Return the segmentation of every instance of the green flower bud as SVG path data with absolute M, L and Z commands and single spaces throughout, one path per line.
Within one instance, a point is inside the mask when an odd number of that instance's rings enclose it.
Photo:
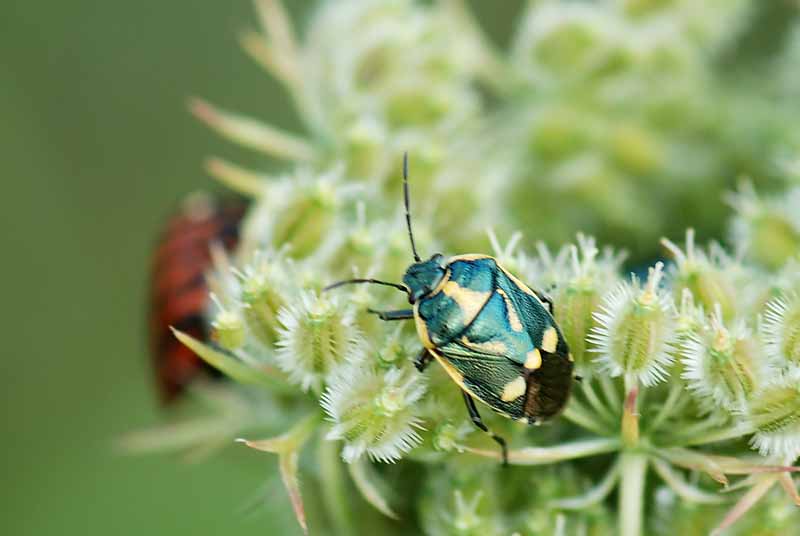
M 676 322 L 675 307 L 670 295 L 659 287 L 663 272 L 663 264 L 659 262 L 650 270 L 646 284 L 642 287 L 635 278 L 629 283 L 622 283 L 604 298 L 601 308 L 594 316 L 599 325 L 592 329 L 589 340 L 597 346 L 596 351 L 599 355 L 597 361 L 613 376 L 635 377 L 645 385 L 654 385 L 667 377 L 667 369 L 672 363 L 672 353 L 676 338 Z
M 430 472 L 426 484 L 418 498 L 419 517 L 423 532 L 432 536 L 475 536 L 505 534 L 511 534 L 506 522 L 506 514 L 501 505 L 502 492 L 494 472 L 484 466 L 451 464 L 448 471 Z
M 800 253 L 800 188 L 795 188 L 778 197 L 759 198 L 752 186 L 746 183 L 741 186 L 739 192 L 729 196 L 729 202 L 737 213 L 731 223 L 733 240 L 752 260 L 770 269 L 777 269 L 784 265 L 786 261 Z
M 719 307 L 725 321 L 734 318 L 741 297 L 741 289 L 738 284 L 741 273 L 740 266 L 734 261 L 716 244 L 712 244 L 708 254 L 695 248 L 693 228 L 686 231 L 686 242 L 685 251 L 667 239 L 662 239 L 662 244 L 673 254 L 676 264 L 671 271 L 672 287 L 676 299 L 680 299 L 684 289 L 689 289 L 697 301 L 707 312 Z
M 337 371 L 331 378 L 320 402 L 333 423 L 327 439 L 344 441 L 342 456 L 346 462 L 351 463 L 366 454 L 373 459 L 385 462 L 395 462 L 422 441 L 418 431 L 421 427 L 421 420 L 417 413 L 419 401 L 425 392 L 425 379 L 409 366 L 393 367 L 385 371 L 373 366 L 366 360 L 360 359 Z
M 593 238 L 578 234 L 578 245 L 565 247 L 554 258 L 543 245 L 539 245 L 539 255 L 538 264 L 532 264 L 526 275 L 531 281 L 543 285 L 542 289 L 550 293 L 555 305 L 555 318 L 567 341 L 576 364 L 579 374 L 587 375 L 591 374 L 590 353 L 595 344 L 588 338 L 590 334 L 599 324 L 593 313 L 599 308 L 603 295 L 619 281 L 618 270 L 624 258 L 624 254 L 616 254 L 608 248 L 599 256 L 599 251 Z
M 294 288 L 287 270 L 286 261 L 276 252 L 256 253 L 253 262 L 240 271 L 234 271 L 239 284 L 239 299 L 242 304 L 242 314 L 249 330 L 262 345 L 269 348 L 275 343 L 280 325 L 278 321 L 278 312 L 285 306 L 287 297 Z
M 241 315 L 236 312 L 228 310 L 222 310 L 217 313 L 215 318 L 212 322 L 213 336 L 222 348 L 229 350 L 235 350 L 240 348 L 244 345 L 246 336 L 245 325 Z
M 385 235 L 387 223 L 382 221 L 367 223 L 366 208 L 364 202 L 357 202 L 356 207 L 356 218 L 355 222 L 349 219 L 343 221 L 334 228 L 329 230 L 329 235 L 325 241 L 318 245 L 318 249 L 314 254 L 315 260 L 333 268 L 333 272 L 345 276 L 355 273 L 362 273 L 369 267 L 375 267 L 376 262 L 385 246 L 381 243 L 381 237 Z
M 559 4 L 545 3 L 531 5 L 521 24 L 512 53 L 519 70 L 532 81 L 546 84 L 558 80 L 563 81 L 588 79 L 615 71 L 627 65 L 631 59 L 624 45 L 622 21 L 607 10 L 593 4 Z
M 720 406 L 728 411 L 741 412 L 758 387 L 761 379 L 760 349 L 751 333 L 742 322 L 735 323 L 731 331 L 724 326 L 721 307 L 716 307 L 710 319 L 710 326 L 701 332 L 693 334 L 683 343 L 680 352 L 684 368 L 682 376 L 688 383 L 689 387 L 708 408 Z
M 796 370 L 769 382 L 753 396 L 750 402 L 748 416 L 756 431 L 751 440 L 751 445 L 759 451 L 763 456 L 777 456 L 786 463 L 790 463 L 800 455 L 800 375 Z
M 653 174 L 660 170 L 666 157 L 664 148 L 651 131 L 647 130 L 640 125 L 630 124 L 621 124 L 614 127 L 609 138 L 610 150 L 613 157 L 619 166 L 630 173 L 645 177 Z
M 800 370 L 800 296 L 795 291 L 774 299 L 768 303 L 762 326 L 767 356 L 774 365 L 780 369 L 788 367 Z
M 433 445 L 435 449 L 444 452 L 461 451 L 465 440 L 470 434 L 474 432 L 475 428 L 472 424 L 464 421 L 457 423 L 446 421 L 438 426 L 433 432 Z
M 377 177 L 384 177 L 388 170 L 387 161 L 384 148 L 387 142 L 386 128 L 382 122 L 371 116 L 364 116 L 358 118 L 344 133 L 347 168 L 347 175 L 356 179 L 368 180 Z
M 680 341 L 684 341 L 693 334 L 702 330 L 705 325 L 705 316 L 702 307 L 695 305 L 693 296 L 691 292 L 688 288 L 684 288 L 681 294 L 681 300 L 676 323 L 676 333 Z
M 332 133 L 359 111 L 368 110 L 396 129 L 413 129 L 419 125 L 429 125 L 444 121 L 459 123 L 476 111 L 477 94 L 470 86 L 471 76 L 480 66 L 476 45 L 459 22 L 440 5 L 426 6 L 404 0 L 344 0 L 330 5 L 324 4 L 313 17 L 308 32 L 309 68 L 306 83 L 321 103 L 320 112 Z M 341 47 L 342 35 L 348 35 L 348 46 Z M 407 53 L 411 48 L 417 52 L 413 56 Z
M 301 386 L 304 391 L 312 390 L 318 393 L 326 382 L 328 375 L 347 359 L 357 355 L 360 337 L 359 332 L 353 321 L 352 312 L 340 304 L 334 297 L 327 296 L 317 297 L 314 293 L 303 292 L 297 300 L 280 310 L 278 317 L 281 326 L 276 357 L 279 365 L 289 376 L 290 380 Z
M 307 169 L 300 168 L 292 176 L 271 184 L 259 201 L 251 210 L 245 225 L 244 234 L 246 242 L 252 242 L 263 247 L 289 247 L 289 253 L 295 258 L 305 257 L 312 253 L 328 234 L 329 229 L 337 216 L 344 201 L 354 190 L 356 186 L 344 184 L 341 178 L 341 169 L 335 169 L 324 174 L 316 174 Z
M 376 352 L 376 357 L 379 364 L 383 366 L 394 366 L 401 367 L 410 362 L 413 358 L 412 351 L 409 350 L 408 340 L 404 332 L 403 325 L 397 327 L 386 338 L 384 343 L 380 344 Z M 415 339 L 414 344 L 419 344 Z

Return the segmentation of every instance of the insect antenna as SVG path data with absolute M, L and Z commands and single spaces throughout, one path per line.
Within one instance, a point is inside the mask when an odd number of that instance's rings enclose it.
M 393 287 L 405 293 L 409 293 L 409 289 L 405 286 L 400 284 L 367 278 L 357 278 L 353 279 L 345 280 L 328 285 L 321 290 L 324 292 L 349 284 L 363 284 L 361 283 L 375 284 Z
M 414 258 L 416 262 L 420 262 L 421 259 L 417 252 L 411 225 L 409 194 L 408 179 L 408 153 L 404 151 L 403 160 L 403 181 L 404 199 L 405 215 L 409 237 Z

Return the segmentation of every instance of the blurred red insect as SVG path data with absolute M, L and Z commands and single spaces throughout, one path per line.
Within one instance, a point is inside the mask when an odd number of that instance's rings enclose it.
M 199 374 L 206 373 L 216 374 L 214 370 L 176 339 L 169 327 L 173 327 L 206 342 L 210 335 L 206 313 L 208 302 L 208 288 L 205 274 L 212 266 L 211 245 L 218 242 L 226 251 L 232 251 L 238 243 L 240 224 L 247 207 L 247 201 L 232 198 L 216 199 L 202 192 L 190 196 L 183 202 L 179 211 L 168 220 L 158 242 L 153 261 L 150 286 L 149 337 L 159 395 L 164 403 L 171 403 L 182 393 L 188 383 Z

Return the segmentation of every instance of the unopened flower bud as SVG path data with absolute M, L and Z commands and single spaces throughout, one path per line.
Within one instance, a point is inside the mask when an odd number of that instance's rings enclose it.
M 357 354 L 359 332 L 354 324 L 351 312 L 334 299 L 327 296 L 319 297 L 312 293 L 303 293 L 298 300 L 281 310 L 278 317 L 281 326 L 276 357 L 280 367 L 289 374 L 290 379 L 301 386 L 303 390 L 320 391 L 328 375 L 348 358 Z
M 721 307 L 717 306 L 710 320 L 710 326 L 701 332 L 691 335 L 683 344 L 680 352 L 684 366 L 683 378 L 687 380 L 689 387 L 709 408 L 719 406 L 729 411 L 741 411 L 759 385 L 760 377 L 759 349 L 751 334 L 741 322 L 735 323 L 730 330 L 724 325 Z
M 800 375 L 795 371 L 768 382 L 752 398 L 749 408 L 749 418 L 756 431 L 751 441 L 752 446 L 765 456 L 779 456 L 783 462 L 790 463 L 800 456 Z
M 338 371 L 331 378 L 320 403 L 334 423 L 326 439 L 344 441 L 342 456 L 346 462 L 351 463 L 366 454 L 373 459 L 385 462 L 398 461 L 403 455 L 422 441 L 417 431 L 421 426 L 421 420 L 417 414 L 419 401 L 425 391 L 424 377 L 420 375 L 410 366 L 398 367 L 382 370 L 363 361 L 352 363 Z
M 663 272 L 663 264 L 659 262 L 650 270 L 646 284 L 642 287 L 634 277 L 633 283 L 623 283 L 605 297 L 600 312 L 594 314 L 599 324 L 592 332 L 589 339 L 597 345 L 598 361 L 613 376 L 624 375 L 637 378 L 645 385 L 652 385 L 666 378 L 667 368 L 672 362 L 671 354 L 675 340 L 675 312 L 671 296 L 659 287 Z

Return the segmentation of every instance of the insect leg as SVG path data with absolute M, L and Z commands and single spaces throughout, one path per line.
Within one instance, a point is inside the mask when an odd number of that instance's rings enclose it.
M 493 440 L 497 442 L 501 446 L 503 465 L 508 466 L 508 452 L 506 442 L 503 438 L 491 432 L 482 420 L 473 399 L 467 392 L 462 390 L 462 394 L 470 417 L 474 425 L 491 436 Z
M 423 372 L 430 362 L 433 360 L 434 356 L 425 348 L 423 348 L 413 361 L 414 365 L 419 372 Z
M 380 311 L 371 309 L 367 309 L 369 313 L 376 314 L 381 320 L 388 321 L 406 320 L 413 319 L 413 310 L 409 309 L 404 310 L 386 311 Z
M 545 304 L 546 307 L 551 314 L 554 314 L 554 307 L 553 302 L 550 296 L 540 291 L 534 290 L 534 292 L 541 302 Z

